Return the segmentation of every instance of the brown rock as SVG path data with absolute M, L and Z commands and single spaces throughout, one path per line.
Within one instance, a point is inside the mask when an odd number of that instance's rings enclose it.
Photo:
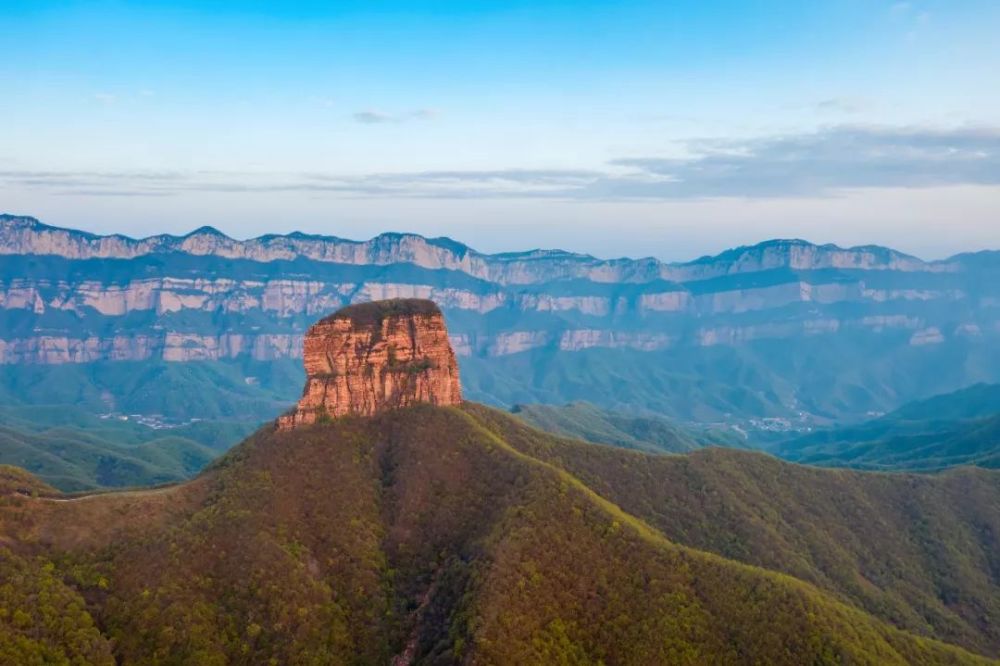
M 349 306 L 311 326 L 304 339 L 304 362 L 307 380 L 303 395 L 295 410 L 279 418 L 278 427 L 287 428 L 345 415 L 370 415 L 385 410 L 423 402 L 438 405 L 450 405 L 462 402 L 457 364 L 441 312 L 433 301 L 418 299 L 393 299 Z

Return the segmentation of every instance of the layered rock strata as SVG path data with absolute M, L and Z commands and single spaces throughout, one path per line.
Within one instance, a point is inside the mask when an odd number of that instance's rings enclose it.
M 419 299 L 394 299 L 348 306 L 312 326 L 304 337 L 303 356 L 307 378 L 303 396 L 294 410 L 278 419 L 279 428 L 288 428 L 347 415 L 367 416 L 386 410 L 421 403 L 440 405 L 458 404 L 462 401 L 458 368 L 441 311 L 432 301 Z

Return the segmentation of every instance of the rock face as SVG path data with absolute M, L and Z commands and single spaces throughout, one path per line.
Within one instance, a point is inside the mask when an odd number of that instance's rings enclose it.
M 795 240 L 773 240 L 682 263 L 664 263 L 654 259 L 602 259 L 555 250 L 486 254 L 449 239 L 390 233 L 363 242 L 295 233 L 238 240 L 206 227 L 184 236 L 102 236 L 48 226 L 32 218 L 0 215 L 0 394 L 48 384 L 39 378 L 81 377 L 81 397 L 105 405 L 130 404 L 154 414 L 168 408 L 172 417 L 192 417 L 190 404 L 167 398 L 157 384 L 152 399 L 135 394 L 118 378 L 134 362 L 145 378 L 180 376 L 167 363 L 191 363 L 239 382 L 228 395 L 288 405 L 302 386 L 289 372 L 300 367 L 306 330 L 320 318 L 348 305 L 387 299 L 431 299 L 446 313 L 453 351 L 464 360 L 466 396 L 489 403 L 591 401 L 609 405 L 635 401 L 658 411 L 676 404 L 680 385 L 653 377 L 675 376 L 677 358 L 689 358 L 703 370 L 683 377 L 740 375 L 792 414 L 811 398 L 834 405 L 837 418 L 859 418 L 909 400 L 979 382 L 1000 382 L 1000 250 L 927 262 L 881 247 L 841 248 Z M 803 372 L 798 362 L 776 363 L 770 353 L 810 360 L 818 347 L 844 361 L 843 369 L 820 363 L 815 374 L 852 387 L 833 391 L 825 380 L 804 383 L 774 374 Z M 609 377 L 629 378 L 632 373 L 653 383 L 629 396 L 618 395 Z M 763 409 L 757 399 L 721 400 L 719 418 L 733 410 Z M 230 406 L 207 406 L 203 417 L 224 415 Z M 42 368 L 59 364 L 96 364 L 91 368 Z M 903 368 L 886 378 L 889 357 Z M 840 411 L 847 404 L 859 405 L 856 414 Z M 533 369 L 535 362 L 551 364 L 544 373 Z
M 348 306 L 312 326 L 305 336 L 303 356 L 307 379 L 304 393 L 295 410 L 279 418 L 278 427 L 287 428 L 345 415 L 371 415 L 384 410 L 425 402 L 437 405 L 459 404 L 462 400 L 457 363 L 449 341 L 442 313 L 433 301 L 419 299 L 394 299 Z
M 140 239 L 97 235 L 45 225 L 33 218 L 0 215 L 0 365 L 140 361 L 193 362 L 243 360 L 278 362 L 302 356 L 304 330 L 319 317 L 351 303 L 400 298 L 432 299 L 454 317 L 452 345 L 459 356 L 497 357 L 546 348 L 559 352 L 611 347 L 645 352 L 697 346 L 738 345 L 763 338 L 798 339 L 823 333 L 888 333 L 907 346 L 914 332 L 936 326 L 941 336 L 913 337 L 913 343 L 945 344 L 960 331 L 1000 332 L 1000 253 L 987 253 L 928 263 L 886 248 L 820 246 L 797 240 L 775 240 L 684 263 L 667 264 L 653 259 L 602 259 L 555 250 L 486 255 L 455 241 L 395 233 L 361 241 L 294 233 L 238 241 L 206 226 L 182 237 L 162 235 Z

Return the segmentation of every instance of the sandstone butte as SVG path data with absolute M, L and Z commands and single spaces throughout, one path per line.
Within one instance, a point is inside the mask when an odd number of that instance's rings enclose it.
M 284 429 L 347 415 L 368 415 L 417 403 L 440 405 L 458 404 L 462 401 L 457 362 L 449 340 L 442 312 L 433 301 L 420 299 L 392 299 L 348 306 L 314 324 L 305 334 L 303 356 L 307 378 L 303 395 L 296 408 L 278 419 L 278 427 Z

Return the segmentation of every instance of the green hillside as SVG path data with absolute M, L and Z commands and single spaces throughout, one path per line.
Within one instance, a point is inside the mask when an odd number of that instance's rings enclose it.
M 653 526 L 678 543 L 812 582 L 894 624 L 997 654 L 1000 646 L 1000 584 L 1000 553 L 995 536 L 1000 534 L 1000 472 L 966 469 L 939 475 L 882 474 L 811 468 L 787 463 L 760 453 L 710 447 L 687 455 L 647 455 L 547 436 L 495 411 L 471 404 L 468 409 L 520 450 L 564 468 L 605 497 Z
M 99 418 L 81 409 L 67 406 L 31 406 L 0 408 L 0 463 L 24 468 L 46 482 L 64 491 L 84 490 L 96 488 L 153 485 L 187 479 L 197 473 L 215 458 L 253 430 L 253 424 L 236 422 L 198 422 L 174 428 L 155 429 L 135 422 Z
M 536 404 L 515 406 L 511 411 L 524 421 L 537 428 L 555 434 L 624 448 L 663 453 L 685 453 L 707 446 L 726 446 L 742 448 L 747 447 L 746 439 L 734 430 L 681 425 L 669 419 L 648 415 L 635 415 L 603 409 L 587 403 L 578 402 L 560 406 Z
M 1000 649 L 991 616 L 997 605 L 995 545 L 956 537 L 998 526 L 998 482 L 988 472 L 963 480 L 968 504 L 953 497 L 936 511 L 948 513 L 954 534 L 939 533 L 934 512 L 919 555 L 897 563 L 883 536 L 867 531 L 874 520 L 831 501 L 874 483 L 898 494 L 912 486 L 911 478 L 856 475 L 798 468 L 758 454 L 712 451 L 684 456 L 655 456 L 552 437 L 500 412 L 470 404 L 463 409 L 424 406 L 281 432 L 264 428 L 190 483 L 151 491 L 113 493 L 66 501 L 10 495 L 0 500 L 0 537 L 25 575 L 8 600 L 13 618 L 32 612 L 64 618 L 61 604 L 36 612 L 27 606 L 32 583 L 50 572 L 67 604 L 87 603 L 70 633 L 29 632 L 30 621 L 0 620 L 0 655 L 48 653 L 107 661 L 108 650 L 120 664 L 336 663 L 519 664 L 585 663 L 958 664 L 991 662 L 935 639 L 946 638 L 988 656 Z M 852 570 L 857 585 L 867 573 L 872 595 L 886 586 L 883 606 L 866 607 L 865 600 L 838 586 L 839 576 L 853 576 L 849 560 L 824 569 L 824 534 L 872 557 L 869 567 Z M 958 618 L 976 610 L 981 622 L 934 625 L 906 602 L 909 587 L 933 599 L 933 583 L 941 577 L 953 582 L 940 604 Z M 753 535 L 788 556 L 771 569 L 801 568 L 801 579 L 739 561 L 753 559 L 755 541 L 739 547 L 739 535 Z M 731 484 L 765 497 L 777 486 L 813 498 L 800 506 L 762 498 L 742 509 L 722 493 Z M 787 540 L 804 513 L 817 506 L 830 506 L 830 521 Z M 969 558 L 949 579 L 945 559 L 929 558 L 938 543 Z M 735 455 L 741 464 L 719 466 L 725 485 L 708 481 L 702 462 Z M 675 494 L 698 520 L 679 530 L 669 502 Z M 875 574 L 898 565 L 907 584 L 893 589 Z M 711 539 L 698 548 L 699 532 L 733 546 L 724 557 Z M 966 589 L 965 573 L 976 576 L 977 589 Z M 749 516 L 755 520 L 742 531 L 730 529 Z
M 962 390 L 906 405 L 882 417 L 853 426 L 823 430 L 779 443 L 771 449 L 774 454 L 792 461 L 817 465 L 879 470 L 933 471 L 960 465 L 974 465 L 993 468 L 1000 467 L 1000 385 L 979 384 Z
M 155 361 L 72 363 L 53 365 L 0 365 L 0 402 L 10 406 L 72 405 L 91 413 L 156 414 L 178 419 L 243 420 L 259 423 L 275 416 L 295 401 L 300 393 L 304 377 L 299 359 L 272 362 L 238 361 L 213 361 L 178 363 Z

